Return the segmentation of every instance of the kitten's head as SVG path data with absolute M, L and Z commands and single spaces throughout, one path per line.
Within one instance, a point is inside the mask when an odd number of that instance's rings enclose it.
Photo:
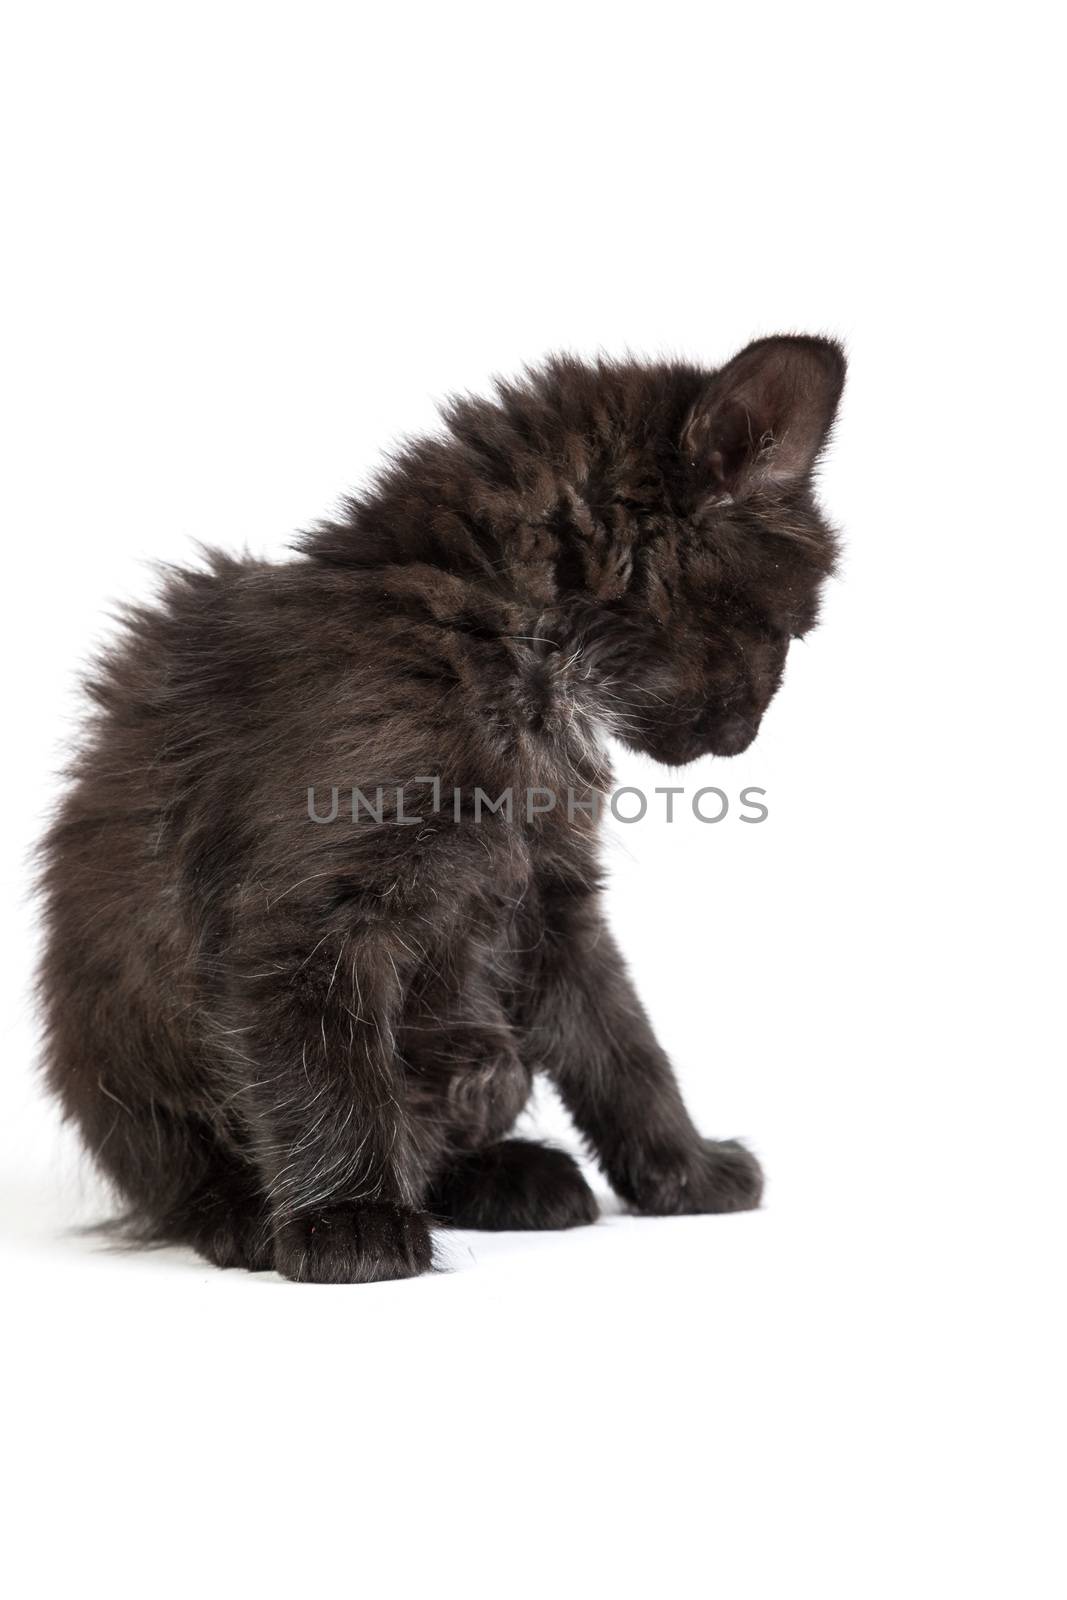
M 835 540 L 812 495 L 812 473 L 831 426 L 844 382 L 845 360 L 837 343 L 822 338 L 776 337 L 751 344 L 717 373 L 679 366 L 602 366 L 598 373 L 602 407 L 597 431 L 612 447 L 598 454 L 562 527 L 557 577 L 562 599 L 569 595 L 590 677 L 597 685 L 607 720 L 625 744 L 676 766 L 706 754 L 733 756 L 748 748 L 782 676 L 789 644 L 815 626 L 821 586 L 835 564 Z M 565 363 L 554 369 L 564 389 L 568 386 Z

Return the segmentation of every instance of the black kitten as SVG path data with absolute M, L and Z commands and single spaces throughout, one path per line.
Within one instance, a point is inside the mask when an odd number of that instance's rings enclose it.
M 818 513 L 809 480 L 843 387 L 844 357 L 832 341 L 777 337 L 752 344 L 723 369 L 552 360 L 522 383 L 498 385 L 496 400 L 451 403 L 447 437 L 412 443 L 343 517 L 303 536 L 300 556 L 281 566 L 211 554 L 208 569 L 170 572 L 157 608 L 135 610 L 88 685 L 97 709 L 43 855 L 48 940 L 42 974 L 50 1084 L 126 1202 L 139 1238 L 188 1242 L 218 1266 L 272 1267 L 297 1280 L 344 1282 L 404 1277 L 431 1267 L 433 1222 L 492 1229 L 565 1227 L 593 1221 L 598 1208 L 576 1164 L 560 1151 L 507 1137 L 539 1070 L 551 1077 L 618 1195 L 643 1213 L 726 1212 L 759 1204 L 761 1171 L 742 1146 L 698 1135 L 601 917 L 592 796 L 611 783 L 600 729 L 670 764 L 746 749 L 780 680 L 790 639 L 814 625 L 820 585 L 834 564 L 834 538 Z M 332 789 L 345 798 L 335 821 L 323 826 Z

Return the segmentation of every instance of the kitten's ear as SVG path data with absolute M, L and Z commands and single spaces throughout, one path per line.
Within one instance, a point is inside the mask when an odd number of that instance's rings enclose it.
M 724 490 L 738 497 L 762 487 L 791 486 L 806 479 L 825 443 L 844 384 L 845 359 L 839 344 L 824 338 L 780 336 L 751 343 L 717 373 L 691 411 L 682 433 L 682 450 L 689 459 L 707 463 Z

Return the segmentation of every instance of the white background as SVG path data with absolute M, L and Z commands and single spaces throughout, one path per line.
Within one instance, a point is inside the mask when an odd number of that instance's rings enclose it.
M 4 55 L 3 626 L 8 761 L 3 784 L 4 1068 L 0 1088 L 8 1538 L 0 1558 L 12 1594 L 720 1595 L 766 1597 L 1063 1596 L 1062 1069 L 1057 1015 L 1060 700 L 1053 693 L 1064 615 L 1062 259 L 1052 7 L 896 6 L 184 4 L 9 7 Z M 820 631 L 795 653 L 757 745 L 736 763 L 701 763 L 690 782 L 767 788 L 767 824 L 613 826 L 611 916 L 702 1128 L 750 1138 L 770 1173 L 766 1209 L 751 1217 L 605 1221 L 564 1236 L 455 1236 L 450 1275 L 363 1289 L 309 1289 L 210 1268 L 183 1251 L 121 1256 L 71 1231 L 101 1200 L 34 1085 L 26 856 L 53 792 L 79 664 L 104 631 L 109 600 L 148 591 L 147 559 L 187 560 L 195 539 L 272 554 L 366 474 L 392 439 L 433 423 L 434 399 L 559 348 L 725 359 L 754 335 L 783 330 L 834 332 L 848 343 L 851 375 L 822 495 L 849 549 Z M 670 781 L 622 755 L 619 781 Z M 570 1137 L 555 1107 L 542 1125 Z

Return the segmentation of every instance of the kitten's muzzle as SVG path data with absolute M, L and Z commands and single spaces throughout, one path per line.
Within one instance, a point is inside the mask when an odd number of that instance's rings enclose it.
M 709 745 L 712 754 L 721 757 L 730 757 L 740 754 L 751 745 L 758 731 L 758 720 L 754 721 L 737 714 L 726 717 L 709 729 Z

